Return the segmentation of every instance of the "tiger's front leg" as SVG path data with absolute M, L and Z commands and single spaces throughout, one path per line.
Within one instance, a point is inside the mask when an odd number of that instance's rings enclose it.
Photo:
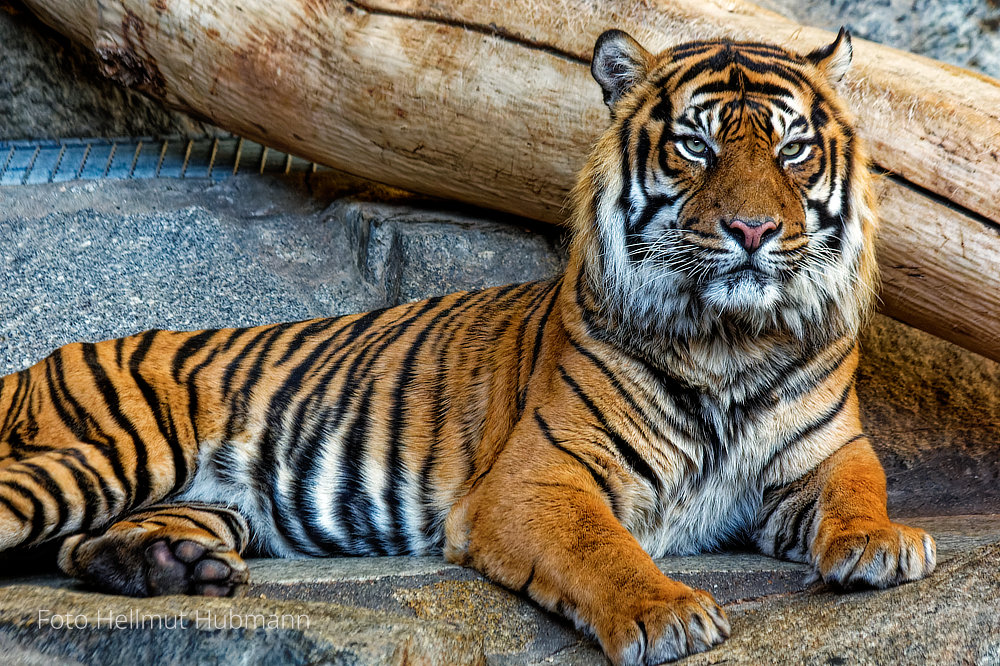
M 812 564 L 822 581 L 846 588 L 867 587 L 884 588 L 925 577 L 933 571 L 936 561 L 936 546 L 932 537 L 923 530 L 892 522 L 887 515 L 886 479 L 880 463 L 866 438 L 860 437 L 844 445 L 816 468 L 795 482 L 769 492 L 764 496 L 763 523 L 755 536 L 758 547 L 766 554 Z
M 725 614 L 708 592 L 694 589 L 666 577 L 614 514 L 599 480 L 601 472 L 584 460 L 586 456 L 541 440 L 544 434 L 523 424 L 492 467 L 453 509 L 447 520 L 446 558 L 473 567 L 495 581 L 526 594 L 542 606 L 568 617 L 582 630 L 596 637 L 614 665 L 657 664 L 708 649 L 728 638 L 730 627 Z

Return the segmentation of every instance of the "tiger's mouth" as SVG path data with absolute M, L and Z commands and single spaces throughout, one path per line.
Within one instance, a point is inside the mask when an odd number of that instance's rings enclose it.
M 702 289 L 702 299 L 708 304 L 721 312 L 730 313 L 754 313 L 774 307 L 781 297 L 781 285 L 779 277 L 770 271 L 754 262 L 747 261 L 738 266 L 727 269 L 707 279 Z

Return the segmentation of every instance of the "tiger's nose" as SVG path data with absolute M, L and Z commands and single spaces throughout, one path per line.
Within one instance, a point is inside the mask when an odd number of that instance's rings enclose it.
M 771 218 L 766 218 L 754 220 L 746 220 L 734 218 L 726 225 L 729 233 L 741 243 L 748 253 L 756 251 L 767 238 L 771 237 L 778 228 L 778 224 Z

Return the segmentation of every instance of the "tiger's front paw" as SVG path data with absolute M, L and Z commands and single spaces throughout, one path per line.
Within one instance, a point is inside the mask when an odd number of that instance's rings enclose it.
M 730 625 L 724 612 L 708 592 L 692 589 L 679 583 L 668 581 L 671 585 L 642 599 L 622 599 L 620 604 L 609 610 L 608 615 L 597 629 L 598 637 L 606 654 L 615 666 L 634 665 L 651 666 L 707 650 L 723 642 L 730 635 Z
M 824 582 L 838 585 L 845 588 L 867 587 L 884 588 L 923 578 L 932 572 L 936 564 L 936 545 L 934 539 L 923 530 L 895 523 L 836 530 L 820 529 L 814 546 L 815 560 L 818 572 Z

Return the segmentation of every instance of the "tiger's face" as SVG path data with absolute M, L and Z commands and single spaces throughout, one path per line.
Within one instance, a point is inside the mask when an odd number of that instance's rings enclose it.
M 722 41 L 682 44 L 654 57 L 624 32 L 610 30 L 597 42 L 592 68 L 612 112 L 613 124 L 599 142 L 576 193 L 592 199 L 577 207 L 591 216 L 577 221 L 579 242 L 591 244 L 586 272 L 602 296 L 604 307 L 628 327 L 679 336 L 717 335 L 720 329 L 741 334 L 779 333 L 804 338 L 821 334 L 854 332 L 871 303 L 876 276 L 873 249 L 875 222 L 870 195 L 867 159 L 832 85 L 844 75 L 851 59 L 850 37 L 843 32 L 832 45 L 803 57 L 770 45 Z

